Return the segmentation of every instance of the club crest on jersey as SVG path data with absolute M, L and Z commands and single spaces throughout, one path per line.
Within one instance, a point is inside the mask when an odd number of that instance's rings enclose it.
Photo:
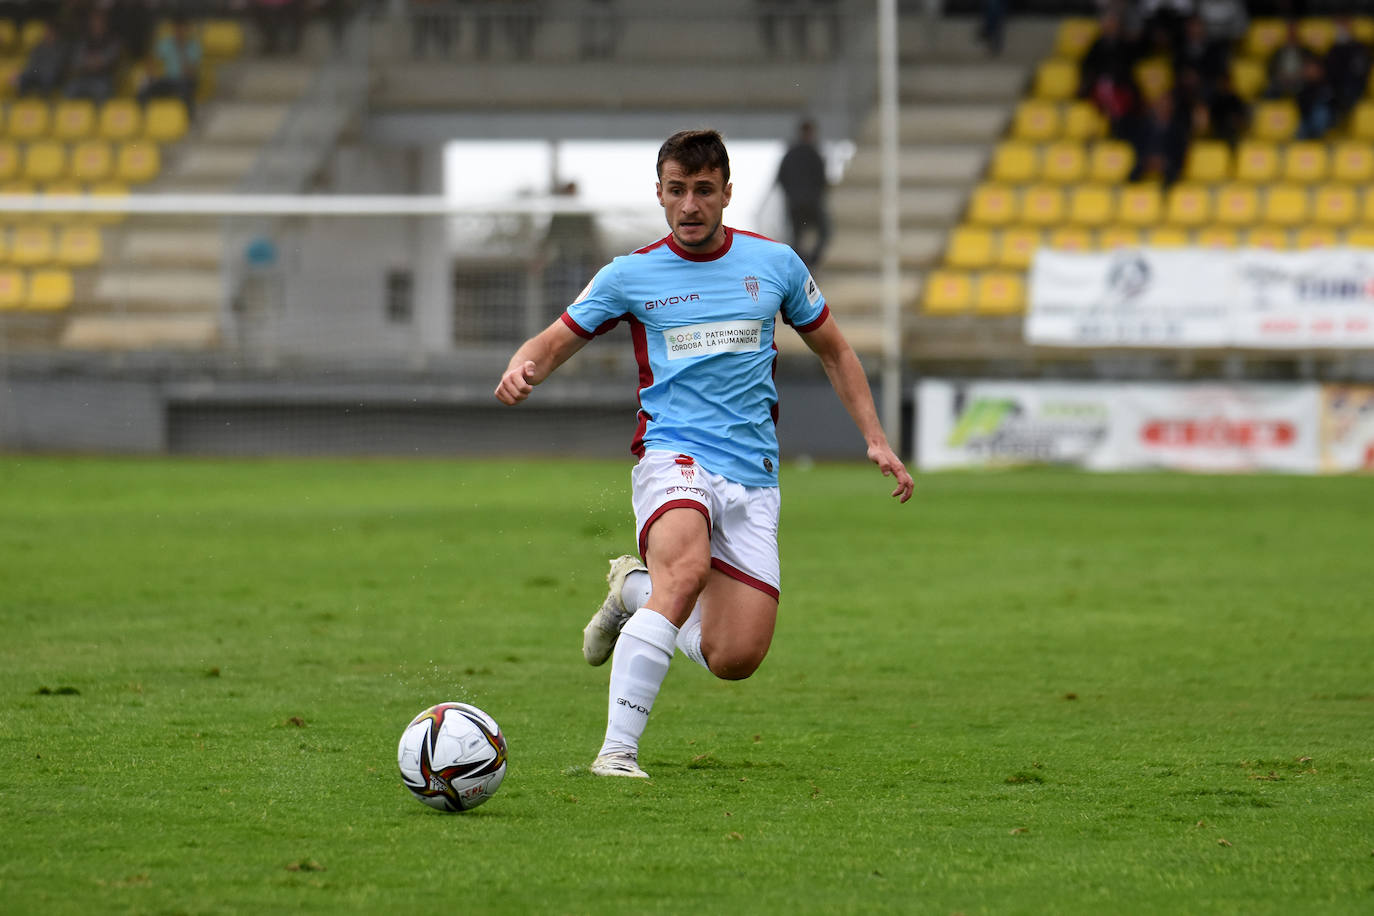
M 760 286 L 758 277 L 751 275 L 744 277 L 742 282 L 746 290 L 751 297 L 753 301 L 758 302 Z

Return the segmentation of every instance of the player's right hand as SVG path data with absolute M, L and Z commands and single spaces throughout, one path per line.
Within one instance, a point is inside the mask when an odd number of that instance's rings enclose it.
M 504 373 L 495 391 L 495 397 L 504 404 L 513 405 L 525 400 L 533 390 L 536 368 L 536 364 L 532 361 L 526 361 L 522 364 L 514 365 Z

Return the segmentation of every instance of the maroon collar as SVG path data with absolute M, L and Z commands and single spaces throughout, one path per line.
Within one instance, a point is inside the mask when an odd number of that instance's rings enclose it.
M 675 254 L 684 259 L 697 262 L 707 262 L 716 260 L 724 256 L 730 249 L 732 245 L 734 232 L 731 228 L 722 226 L 725 236 L 723 244 L 717 249 L 709 253 L 702 254 L 689 251 L 677 244 L 671 232 L 666 238 L 667 245 Z

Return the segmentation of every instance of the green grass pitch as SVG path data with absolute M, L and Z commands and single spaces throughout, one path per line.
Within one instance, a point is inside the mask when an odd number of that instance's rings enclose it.
M 627 462 L 176 461 L 0 458 L 0 913 L 490 912 L 495 913 L 1367 913 L 1374 909 L 1374 599 L 1370 555 L 1374 479 L 1081 474 L 1051 471 L 920 476 L 914 502 L 898 507 L 878 472 L 859 465 L 784 468 L 783 600 L 772 654 L 751 681 L 721 683 L 678 656 L 656 706 L 641 756 L 652 782 L 599 779 L 585 773 L 604 729 L 606 671 L 582 663 L 579 631 L 604 594 L 605 558 L 632 548 Z M 510 771 L 497 797 L 472 813 L 445 816 L 417 804 L 399 784 L 394 750 L 403 725 L 422 708 L 445 699 L 473 702 L 495 715 L 509 737 Z

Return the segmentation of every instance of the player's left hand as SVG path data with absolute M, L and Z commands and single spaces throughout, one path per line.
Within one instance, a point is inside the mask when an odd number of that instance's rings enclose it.
M 868 447 L 868 456 L 879 468 L 884 476 L 890 476 L 895 478 L 898 484 L 891 495 L 899 498 L 900 503 L 904 503 L 910 499 L 914 491 L 914 480 L 903 464 L 889 446 L 874 446 Z

